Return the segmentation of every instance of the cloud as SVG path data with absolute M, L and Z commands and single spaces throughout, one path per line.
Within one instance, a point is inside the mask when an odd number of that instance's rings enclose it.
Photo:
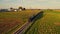
M 9 0 L 3 0 L 6 1 L 11 1 Z
M 60 5 L 60 1 L 56 0 L 52 0 L 47 2 L 50 4 L 56 5 Z
M 53 3 L 60 3 L 60 1 L 56 0 L 51 0 L 48 2 Z
M 42 2 L 47 1 L 49 0 L 36 0 Z
M 8 7 L 12 6 L 13 7 L 17 7 L 21 5 L 28 8 L 32 7 L 33 8 L 59 8 L 60 6 L 60 0 L 1 0 L 0 3 L 0 4 L 4 5 L 1 7 L 5 6 L 3 7 Z M 2 2 L 1 3 L 1 1 L 2 1 Z

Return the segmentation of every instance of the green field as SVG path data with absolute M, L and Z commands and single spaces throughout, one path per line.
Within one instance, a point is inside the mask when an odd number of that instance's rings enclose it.
M 27 22 L 29 18 L 35 15 L 39 12 L 41 11 L 39 10 L 34 9 L 36 10 L 30 10 L 32 9 L 23 11 L 15 12 L 0 12 L 0 34 L 12 34 L 13 33 L 21 27 Z M 26 34 L 60 34 L 60 11 L 50 10 L 42 10 L 44 11 L 43 16 L 42 18 L 38 18 L 36 19 L 38 20 L 31 22 L 34 23 L 29 30 L 24 32 Z
M 0 34 L 11 34 L 17 30 L 18 28 L 22 27 L 22 25 L 26 23 L 30 17 L 38 13 L 40 10 L 28 10 L 30 9 L 22 11 L 15 12 L 11 11 L 13 12 L 0 12 Z
M 43 17 L 39 19 L 34 22 L 32 23 L 34 23 L 30 29 L 28 30 L 29 31 L 24 33 L 26 34 L 60 34 L 60 12 L 52 10 L 51 11 L 49 10 L 44 10 L 44 12 Z

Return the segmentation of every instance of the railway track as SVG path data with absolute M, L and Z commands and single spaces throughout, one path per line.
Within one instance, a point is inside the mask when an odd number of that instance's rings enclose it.
M 40 11 L 38 14 L 30 18 L 29 18 L 28 22 L 17 31 L 13 34 L 24 34 L 25 29 L 26 30 L 25 34 L 26 34 L 27 31 L 31 28 L 34 23 L 31 22 L 38 20 L 36 19 L 39 18 L 37 19 L 41 18 L 43 15 L 43 11 Z M 31 27 L 30 25 L 31 23 Z M 28 29 L 27 30 L 27 28 L 28 28 Z

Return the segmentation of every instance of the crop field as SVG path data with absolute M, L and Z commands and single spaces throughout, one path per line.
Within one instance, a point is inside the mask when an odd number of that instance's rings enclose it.
M 60 12 L 58 11 L 53 10 L 53 11 L 48 10 L 44 10 L 43 17 L 39 19 L 34 22 L 32 23 L 34 23 L 30 29 L 26 32 L 24 33 L 27 34 L 60 34 Z
M 37 20 L 32 22 L 33 23 L 35 23 L 30 27 L 31 28 L 27 30 L 23 33 L 26 34 L 60 34 L 60 10 L 43 10 L 43 12 L 44 12 L 42 16 L 44 16 L 41 18 L 37 18 Z M 31 10 L 32 9 L 28 10 L 30 9 L 22 11 L 16 12 L 0 12 L 0 34 L 11 34 L 21 27 L 27 22 L 29 18 L 35 15 L 41 11 L 36 9 L 34 11 L 33 9 Z M 37 16 L 40 17 L 41 17 L 41 16 Z
M 30 17 L 38 13 L 40 10 L 23 10 L 25 11 L 13 12 L 0 12 L 0 34 L 11 34 L 12 33 L 19 28 L 25 23 L 27 22 Z

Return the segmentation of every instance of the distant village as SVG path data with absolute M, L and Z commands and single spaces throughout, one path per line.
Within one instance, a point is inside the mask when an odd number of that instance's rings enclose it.
M 0 12 L 5 12 L 16 11 L 21 11 L 26 10 L 26 9 L 22 7 L 18 7 L 18 9 L 10 7 L 12 8 L 8 9 L 0 9 Z

